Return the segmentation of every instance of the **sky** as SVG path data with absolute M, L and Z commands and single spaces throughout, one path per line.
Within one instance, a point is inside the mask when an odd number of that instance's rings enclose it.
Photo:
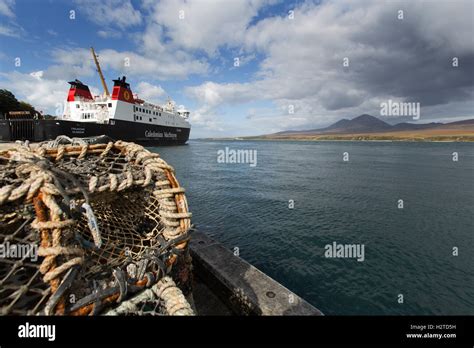
M 103 92 L 89 49 L 92 45 L 97 52 L 109 89 L 117 76 L 126 75 L 133 92 L 149 102 L 164 103 L 168 96 L 191 111 L 191 138 L 257 135 L 281 131 L 322 128 L 342 118 L 351 118 L 367 113 L 391 123 L 416 121 L 406 117 L 380 117 L 381 104 L 390 101 L 419 103 L 421 111 L 419 122 L 448 122 L 474 117 L 474 1 L 452 0 L 410 1 L 377 0 L 301 1 L 258 0 L 71 0 L 0 0 L 0 88 L 10 90 L 21 100 L 27 101 L 46 114 L 61 115 L 69 86 L 67 82 L 76 78 L 89 85 L 95 95 Z

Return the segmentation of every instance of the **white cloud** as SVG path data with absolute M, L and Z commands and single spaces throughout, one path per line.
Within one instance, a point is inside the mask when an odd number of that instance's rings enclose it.
M 0 0 L 0 15 L 7 16 L 5 17 L 14 18 L 15 16 L 15 12 L 14 14 L 13 8 L 15 4 L 15 1 L 13 0 Z
M 111 49 L 96 51 L 99 57 L 100 64 L 103 70 L 113 69 L 122 74 L 133 76 L 137 78 L 143 77 L 147 77 L 152 74 L 153 78 L 168 79 L 184 79 L 190 74 L 201 74 L 207 72 L 208 64 L 201 60 L 194 59 L 191 55 L 183 54 L 179 54 L 179 52 L 175 55 L 167 51 L 163 54 L 149 55 L 144 55 L 129 51 L 119 51 Z M 58 78 L 67 79 L 74 77 L 79 78 L 86 76 L 92 76 L 96 73 L 90 50 L 83 48 L 72 48 L 68 50 L 64 49 L 57 49 L 52 51 L 52 59 L 56 63 L 45 70 L 45 77 L 52 79 Z
M 211 107 L 215 107 L 225 103 L 231 104 L 244 103 L 262 97 L 259 90 L 254 90 L 255 85 L 250 83 L 232 83 L 220 84 L 209 81 L 198 86 L 185 88 L 185 92 L 190 96 L 201 101 Z
M 0 26 L 0 35 L 11 37 L 19 38 L 23 35 L 25 31 L 21 26 L 16 23 L 16 16 L 14 11 L 15 1 L 13 0 L 0 0 L 0 16 L 6 17 L 1 19 Z
M 155 23 L 166 27 L 166 36 L 170 38 L 175 46 L 190 50 L 204 50 L 208 55 L 213 55 L 220 46 L 238 47 L 244 39 L 246 28 L 262 7 L 270 1 L 258 0 L 227 1 L 221 0 L 164 0 L 154 4 L 152 18 Z
M 114 30 L 99 30 L 97 33 L 99 37 L 106 39 L 113 38 L 115 39 L 120 38 L 122 37 L 122 33 L 118 31 Z
M 93 0 L 75 0 L 75 2 L 79 7 L 80 10 L 86 15 L 88 19 L 99 25 L 108 27 L 115 26 L 123 29 L 137 25 L 142 22 L 142 17 L 140 12 L 134 8 L 130 0 L 103 0 L 99 1 Z
M 143 82 L 138 83 L 138 84 L 134 90 L 138 95 L 139 98 L 152 103 L 158 104 L 162 103 L 162 97 L 166 95 L 166 93 L 164 89 L 160 86 L 153 85 L 147 82 Z
M 69 50 L 63 49 L 56 49 L 51 52 L 52 58 L 55 64 L 47 68 L 44 72 L 44 78 L 52 80 L 70 80 L 76 78 L 80 79 L 92 76 L 96 73 L 95 68 L 90 51 L 87 49 L 74 48 Z
M 46 113 L 52 113 L 55 115 L 61 115 L 63 108 L 65 100 L 66 101 L 68 86 L 67 81 L 63 80 L 50 80 L 43 78 L 44 73 L 41 71 L 33 72 L 29 74 L 24 74 L 16 71 L 8 73 L 0 73 L 0 83 L 2 87 L 11 91 L 17 98 L 17 99 L 25 101 L 31 104 L 39 111 L 43 111 Z
M 191 112 L 190 117 L 190 121 L 193 126 L 193 137 L 197 137 L 208 136 L 210 132 L 224 132 L 228 128 L 225 124 L 217 115 L 215 110 L 207 105 L 204 105 L 199 108 Z
M 147 75 L 152 73 L 156 78 L 167 79 L 185 79 L 191 74 L 202 74 L 208 72 L 208 63 L 203 59 L 197 59 L 189 52 L 180 47 L 175 45 L 163 36 L 163 25 L 156 23 L 149 12 L 162 4 L 146 1 L 141 5 L 141 9 L 149 9 L 141 12 L 135 8 L 130 0 L 104 0 L 99 2 L 94 0 L 75 0 L 80 12 L 85 15 L 85 19 L 94 23 L 102 28 L 96 32 L 98 36 L 105 39 L 116 39 L 124 37 L 126 29 L 145 23 L 145 29 L 141 32 L 127 32 L 127 36 L 133 39 L 137 46 L 137 50 L 119 51 L 110 48 L 101 52 L 101 63 L 105 69 L 109 67 L 125 74 Z M 75 52 L 67 52 L 68 60 L 74 60 L 75 71 L 84 64 L 75 60 Z M 49 72 L 56 76 L 60 68 L 51 68 Z M 71 65 L 69 61 L 61 65 Z M 125 64 L 126 59 L 130 64 Z
M 198 73 L 206 73 L 208 64 L 200 60 L 195 60 L 192 56 L 186 55 L 181 55 L 177 51 L 175 57 L 170 53 L 154 56 L 142 55 L 129 51 L 120 52 L 115 50 L 107 49 L 99 52 L 101 65 L 106 68 L 110 67 L 125 74 L 132 75 L 136 77 L 141 76 L 147 76 L 151 73 L 154 78 L 171 79 L 185 79 L 189 74 Z
M 20 37 L 21 35 L 21 31 L 18 30 L 18 28 L 11 26 L 0 25 L 0 35 L 2 35 L 12 37 Z

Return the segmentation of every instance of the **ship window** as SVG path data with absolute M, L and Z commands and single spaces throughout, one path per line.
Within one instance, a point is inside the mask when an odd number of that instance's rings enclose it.
M 160 111 L 159 116 L 161 116 L 161 112 Z
M 108 103 L 108 107 L 111 108 L 112 107 L 112 103 Z
M 152 118 L 149 118 L 149 122 L 152 122 Z
M 80 104 L 76 104 L 76 108 L 80 108 Z

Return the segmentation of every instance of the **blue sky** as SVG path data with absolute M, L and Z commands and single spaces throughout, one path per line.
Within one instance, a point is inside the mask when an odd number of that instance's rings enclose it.
M 59 114 L 67 93 L 67 81 L 77 78 L 90 85 L 94 93 L 100 93 L 102 88 L 88 49 L 92 45 L 98 53 L 108 84 L 119 75 L 126 74 L 133 90 L 145 99 L 160 103 L 168 96 L 191 110 L 192 137 L 232 136 L 262 134 L 288 129 L 305 129 L 325 126 L 343 117 L 351 118 L 363 113 L 377 114 L 381 102 L 388 100 L 414 100 L 422 103 L 422 121 L 462 119 L 472 117 L 473 81 L 460 76 L 472 72 L 473 47 L 472 42 L 472 2 L 458 0 L 450 5 L 440 2 L 430 3 L 430 7 L 408 1 L 350 1 L 206 0 L 123 0 L 82 0 L 68 1 L 0 0 L 0 88 L 10 89 L 21 99 L 48 113 Z M 459 56 L 462 62 L 461 69 L 444 71 L 442 67 L 453 56 Z M 350 57 L 353 66 L 343 69 L 341 63 L 344 57 Z M 395 19 L 400 8 L 407 13 L 403 22 Z M 437 74 L 444 87 L 426 80 Z M 422 63 L 420 58 L 427 55 L 434 57 Z M 21 58 L 21 66 L 15 66 L 15 58 Z M 234 58 L 239 58 L 240 66 L 234 67 Z

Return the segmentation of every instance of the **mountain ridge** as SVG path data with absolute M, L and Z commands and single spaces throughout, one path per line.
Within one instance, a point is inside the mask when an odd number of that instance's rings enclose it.
M 435 122 L 420 124 L 404 122 L 391 125 L 383 121 L 376 117 L 367 114 L 363 114 L 351 119 L 342 119 L 326 127 L 317 129 L 303 130 L 296 131 L 294 130 L 282 131 L 268 135 L 280 136 L 303 135 L 347 134 L 364 133 L 377 133 L 409 131 L 415 131 L 456 126 L 474 126 L 474 119 L 470 119 L 446 123 Z

